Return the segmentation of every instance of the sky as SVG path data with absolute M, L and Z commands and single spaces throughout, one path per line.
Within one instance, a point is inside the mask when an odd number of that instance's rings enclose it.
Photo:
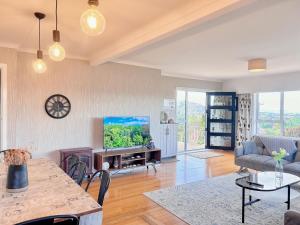
M 104 120 L 104 125 L 142 125 L 149 124 L 149 119 L 151 119 L 147 116 L 138 116 L 136 117 L 105 117 Z

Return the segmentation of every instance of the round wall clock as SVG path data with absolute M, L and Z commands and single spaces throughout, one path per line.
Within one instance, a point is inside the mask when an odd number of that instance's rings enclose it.
M 58 119 L 60 119 L 66 117 L 70 112 L 71 108 L 71 104 L 68 98 L 64 96 L 59 94 L 56 94 L 51 96 L 46 100 L 45 105 L 45 109 L 48 115 L 53 118 Z

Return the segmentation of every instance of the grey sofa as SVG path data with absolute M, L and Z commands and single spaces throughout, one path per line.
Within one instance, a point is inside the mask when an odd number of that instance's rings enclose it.
M 243 147 L 239 147 L 235 149 L 235 164 L 241 167 L 249 168 L 252 169 L 260 171 L 274 171 L 275 169 L 275 162 L 269 152 L 263 144 L 259 136 L 255 136 L 251 139 L 255 142 L 257 148 L 258 154 L 245 154 L 244 148 Z M 297 149 L 294 160 L 292 161 L 283 160 L 283 164 L 284 172 L 290 173 L 300 177 L 300 139 L 294 139 Z
M 239 147 L 235 149 L 235 164 L 239 166 L 256 170 L 261 171 L 275 171 L 275 162 L 273 158 L 270 153 L 263 144 L 259 136 L 255 136 L 251 139 L 255 142 L 258 154 L 246 154 L 243 147 Z M 296 153 L 293 161 L 283 160 L 284 172 L 290 173 L 300 177 L 300 139 L 294 139 L 297 149 Z M 293 211 L 287 211 L 284 216 L 284 225 L 300 225 L 300 213 Z

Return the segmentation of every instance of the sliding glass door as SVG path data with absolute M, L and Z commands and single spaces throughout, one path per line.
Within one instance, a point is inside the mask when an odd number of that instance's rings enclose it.
M 204 92 L 183 90 L 177 90 L 177 105 L 176 110 L 177 108 L 178 135 L 178 151 L 181 152 L 192 150 L 201 149 L 205 147 L 205 138 L 206 116 L 206 93 Z

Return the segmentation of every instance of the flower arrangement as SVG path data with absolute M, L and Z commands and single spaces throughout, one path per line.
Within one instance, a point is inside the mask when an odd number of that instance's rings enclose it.
M 280 161 L 285 157 L 289 155 L 286 151 L 285 149 L 281 148 L 280 148 L 279 152 L 273 151 L 272 150 L 272 155 L 274 159 L 274 160 L 279 161 Z
M 9 149 L 4 151 L 4 162 L 8 165 L 26 165 L 28 161 L 31 157 L 31 153 L 29 151 L 21 149 Z

